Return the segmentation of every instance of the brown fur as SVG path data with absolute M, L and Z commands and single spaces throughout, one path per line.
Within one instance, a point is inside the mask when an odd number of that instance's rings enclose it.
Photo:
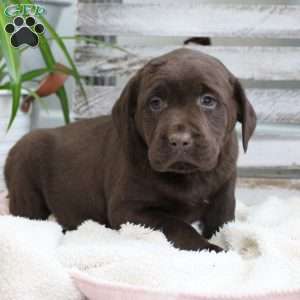
M 245 150 L 255 128 L 256 120 L 255 114 L 238 80 L 217 60 L 207 55 L 187 49 L 179 49 L 151 61 L 130 80 L 113 109 L 112 116 L 103 116 L 71 124 L 57 129 L 37 130 L 25 136 L 11 150 L 6 163 L 5 174 L 10 200 L 10 209 L 12 214 L 37 219 L 46 219 L 52 212 L 65 229 L 75 229 L 83 220 L 91 219 L 113 228 L 118 228 L 122 223 L 129 222 L 138 223 L 162 230 L 175 246 L 184 249 L 200 249 L 221 250 L 217 246 L 210 244 L 206 239 L 211 237 L 221 225 L 234 219 L 235 199 L 236 163 L 238 152 L 237 138 L 234 127 L 237 120 L 242 123 L 243 143 Z M 207 92 L 217 98 L 217 107 L 212 110 L 199 106 L 199 97 Z M 164 108 L 158 112 L 149 106 L 154 97 L 159 97 Z M 195 221 L 201 221 L 203 225 L 203 235 L 198 234 L 190 224 Z

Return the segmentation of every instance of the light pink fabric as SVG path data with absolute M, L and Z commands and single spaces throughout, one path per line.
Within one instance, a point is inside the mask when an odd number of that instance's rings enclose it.
M 1 192 L 0 190 L 0 215 L 7 215 L 9 214 L 8 203 L 7 193 L 5 192 Z
M 300 300 L 300 290 L 277 293 L 273 293 L 262 295 L 227 296 L 213 296 L 189 294 L 174 294 L 147 289 L 121 284 L 115 284 L 107 282 L 103 282 L 97 281 L 89 276 L 80 272 L 72 272 L 71 275 L 80 291 L 91 300 L 102 300 L 106 299 L 113 300 L 223 300 L 221 299 L 228 300 Z

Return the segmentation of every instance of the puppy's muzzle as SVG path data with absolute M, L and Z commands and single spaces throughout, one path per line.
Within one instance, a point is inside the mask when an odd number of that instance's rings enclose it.
M 195 167 L 191 162 L 191 152 L 194 145 L 194 140 L 191 133 L 186 130 L 182 131 L 177 131 L 172 133 L 168 135 L 168 143 L 172 153 L 171 155 L 172 159 L 170 160 L 169 169 L 179 172 L 185 172 L 196 169 Z
M 177 132 L 169 135 L 168 138 L 169 145 L 171 149 L 179 154 L 179 153 L 188 151 L 193 145 L 194 143 L 193 139 L 190 133 L 188 132 Z

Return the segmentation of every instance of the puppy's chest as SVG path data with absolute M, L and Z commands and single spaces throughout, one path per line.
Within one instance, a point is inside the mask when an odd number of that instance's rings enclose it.
M 163 199 L 161 199 L 164 206 L 165 206 L 169 213 L 186 221 L 192 222 L 199 219 L 204 214 L 208 207 L 210 202 L 211 187 L 206 185 L 201 182 L 195 182 L 197 183 L 183 184 L 179 184 L 173 186 L 169 186 L 167 190 L 163 194 Z

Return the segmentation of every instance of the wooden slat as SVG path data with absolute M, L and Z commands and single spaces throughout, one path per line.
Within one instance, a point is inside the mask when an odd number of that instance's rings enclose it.
M 246 92 L 256 111 L 260 122 L 265 123 L 299 124 L 300 124 L 300 90 L 270 89 L 271 90 L 255 89 L 248 89 Z M 119 96 L 122 88 L 120 87 L 86 87 L 88 98 L 88 104 L 79 94 L 75 97 L 74 104 L 74 112 L 80 117 L 92 117 L 97 115 L 110 113 L 112 107 L 114 103 Z
M 247 167 L 240 166 L 238 170 L 238 175 L 239 177 L 250 178 L 256 177 L 257 178 L 262 178 L 283 179 L 299 179 L 300 177 L 300 165 L 296 166 L 286 167 L 287 166 L 273 167 L 275 166 L 261 168 L 261 167 Z
M 82 3 L 78 4 L 78 9 L 79 15 L 78 19 L 79 33 L 86 35 L 130 35 L 153 36 L 200 36 L 223 37 L 257 37 L 280 38 L 300 38 L 300 6 L 294 5 L 258 5 L 218 4 L 204 4 L 200 1 L 188 0 L 173 0 L 172 2 L 168 1 L 155 1 L 155 3 L 117 4 L 86 4 Z
M 238 178 L 237 183 L 238 189 L 246 190 L 250 192 L 249 199 L 249 203 L 256 201 L 261 201 L 257 195 L 258 189 L 268 190 L 274 196 L 274 188 L 278 189 L 276 190 L 276 196 L 279 196 L 278 190 L 283 191 L 283 196 L 287 198 L 289 189 L 292 193 L 296 192 L 298 197 L 300 194 L 300 178 L 299 176 L 293 179 L 289 178 L 281 178 L 283 179 L 275 178 Z M 236 192 L 239 194 L 239 191 Z
M 300 124 L 300 90 L 292 90 L 276 89 L 270 90 L 250 89 L 246 91 L 248 96 L 254 107 L 257 113 L 258 119 L 260 122 L 267 123 L 272 122 L 276 123 L 293 124 Z
M 251 80 L 300 80 L 300 47 L 213 47 L 189 46 L 188 48 L 201 51 L 216 57 L 222 61 L 235 75 L 242 79 Z M 116 75 L 131 74 L 135 72 L 145 64 L 151 58 L 156 57 L 173 50 L 178 49 L 178 46 L 168 46 L 160 47 L 126 47 L 130 54 L 118 50 L 106 49 L 94 47 L 80 47 L 76 50 L 79 70 L 81 74 L 94 76 L 105 75 Z
M 243 143 L 239 142 L 240 149 L 240 153 L 238 163 L 239 166 L 245 168 L 267 168 L 276 167 L 284 168 L 288 167 L 292 170 L 297 170 L 297 174 L 299 174 L 300 166 L 300 151 L 297 149 L 300 149 L 300 139 L 287 139 L 278 137 L 271 139 L 264 139 L 254 138 L 250 141 L 248 146 L 248 150 L 246 154 L 243 153 L 242 144 Z M 251 177 L 255 175 L 248 173 L 248 176 Z M 265 173 L 266 175 L 266 170 L 260 173 L 262 174 Z M 243 171 L 244 175 L 246 173 L 244 169 Z

